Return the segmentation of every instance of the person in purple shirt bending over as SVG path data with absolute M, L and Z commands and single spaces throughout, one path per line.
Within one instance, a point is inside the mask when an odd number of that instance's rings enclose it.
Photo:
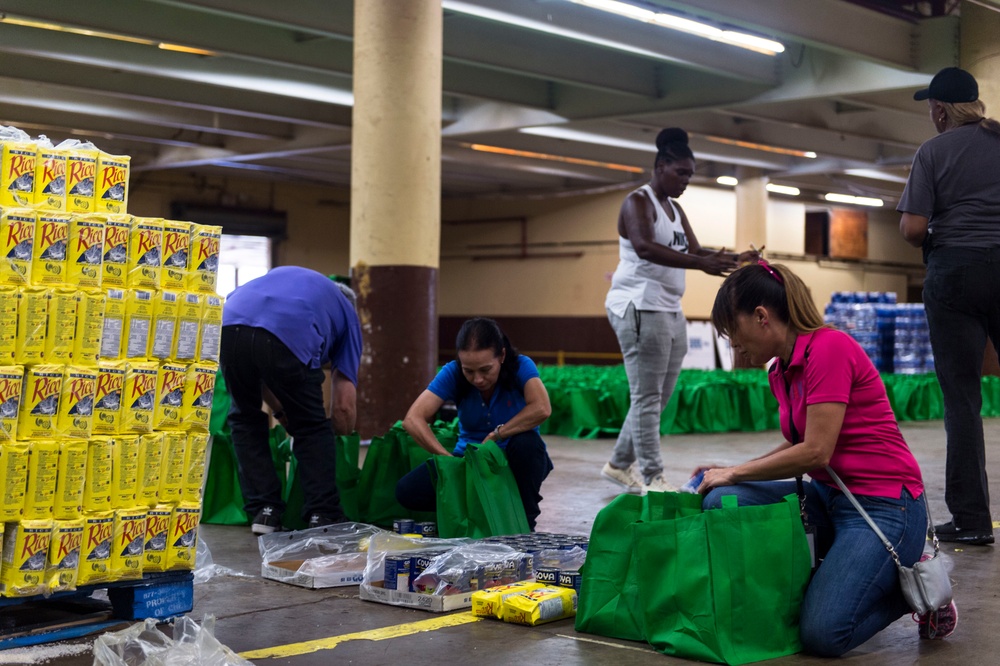
M 220 366 L 232 400 L 229 418 L 246 512 L 253 517 L 251 529 L 254 534 L 267 534 L 281 529 L 285 505 L 281 497 L 281 484 L 273 466 L 269 443 L 269 420 L 261 405 L 265 400 L 294 439 L 294 452 L 304 496 L 303 518 L 311 528 L 345 521 L 335 482 L 335 434 L 349 434 L 354 430 L 356 417 L 356 387 L 362 344 L 361 332 L 352 290 L 306 267 L 278 267 L 234 290 L 224 306 Z M 332 367 L 332 416 L 327 415 L 323 394 L 324 366 Z
M 537 427 L 551 415 L 549 396 L 533 361 L 516 350 L 494 320 L 485 317 L 466 320 L 458 333 L 456 343 L 458 359 L 447 363 L 410 407 L 403 422 L 404 428 L 421 447 L 434 454 L 446 456 L 463 456 L 468 443 L 495 442 L 504 452 L 518 487 L 530 530 L 534 530 L 540 507 L 540 486 L 553 467 Z M 395 495 L 402 506 L 414 511 L 434 511 L 436 507 L 435 487 L 427 465 L 421 464 L 398 482 Z M 428 424 L 446 401 L 454 401 L 458 411 L 459 439 L 452 452 L 447 451 L 436 438 Z

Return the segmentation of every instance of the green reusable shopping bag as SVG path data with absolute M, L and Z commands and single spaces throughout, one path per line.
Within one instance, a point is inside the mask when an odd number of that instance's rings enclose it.
M 678 657 L 737 665 L 793 654 L 801 650 L 799 635 L 799 610 L 810 575 L 810 556 L 795 494 L 776 504 L 738 507 L 734 496 L 723 497 L 723 508 L 681 518 L 633 525 L 633 566 L 639 581 L 638 594 L 646 640 L 657 650 Z
M 663 493 L 653 492 L 643 496 L 622 494 L 601 510 L 595 518 L 589 542 L 586 562 L 582 570 L 582 578 L 576 622 L 576 629 L 583 632 L 630 640 L 644 640 L 638 590 L 645 582 L 640 579 L 633 564 L 633 542 L 632 525 L 655 521 L 671 520 L 682 516 L 697 515 L 702 512 L 700 495 L 687 493 Z
M 346 436 L 336 436 L 336 467 L 335 478 L 341 506 L 347 518 L 353 521 L 360 521 L 358 510 L 358 482 L 361 474 L 358 465 L 360 436 L 356 433 Z M 294 455 L 294 440 L 288 440 L 281 443 L 280 451 L 287 450 L 288 473 L 286 481 L 283 485 L 283 499 L 286 505 L 283 521 L 284 528 L 292 530 L 302 529 L 307 526 L 302 516 L 305 501 L 304 494 L 297 471 L 298 462 Z
M 465 537 L 483 538 L 488 536 L 529 533 L 529 527 L 517 485 L 504 453 L 493 441 L 482 444 L 468 444 L 463 457 L 436 456 L 434 474 L 437 499 L 437 524 L 439 535 L 445 538 Z
M 361 522 L 387 527 L 391 527 L 394 520 L 406 517 L 421 521 L 434 521 L 434 514 L 429 512 L 416 512 L 405 509 L 396 501 L 395 491 L 397 482 L 418 465 L 423 463 L 432 455 L 417 444 L 402 427 L 401 422 L 397 422 L 384 436 L 373 438 L 369 446 L 358 484 L 358 512 Z M 449 447 L 449 428 L 434 428 L 435 434 L 445 447 Z

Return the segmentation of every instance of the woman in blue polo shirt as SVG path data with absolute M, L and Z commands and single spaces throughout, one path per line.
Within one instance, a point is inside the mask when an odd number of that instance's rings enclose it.
M 505 453 L 517 484 L 530 528 L 534 530 L 539 508 L 541 484 L 553 467 L 537 428 L 552 413 L 549 398 L 533 361 L 515 350 L 494 320 L 486 318 L 473 318 L 463 324 L 457 336 L 458 359 L 447 363 L 411 406 L 403 422 L 404 428 L 422 448 L 436 455 L 462 456 L 468 443 L 494 441 Z M 432 511 L 436 508 L 435 489 L 428 466 L 421 464 L 397 483 L 396 496 L 401 505 L 411 510 Z M 458 409 L 459 439 L 453 451 L 447 451 L 436 438 L 428 424 L 446 401 L 453 401 Z

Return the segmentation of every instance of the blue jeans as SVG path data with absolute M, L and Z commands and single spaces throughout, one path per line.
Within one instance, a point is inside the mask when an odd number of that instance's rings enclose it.
M 619 341 L 630 392 L 630 406 L 612 453 L 610 464 L 618 469 L 626 469 L 637 460 L 646 484 L 663 472 L 663 466 L 660 443 L 660 427 L 661 415 L 672 394 L 688 347 L 686 320 L 682 312 L 639 311 L 631 303 L 622 318 L 607 310 L 608 317 Z
M 544 443 L 539 434 L 532 430 L 515 435 L 508 440 L 504 452 L 518 487 L 530 529 L 534 531 L 537 518 L 540 514 L 539 502 L 543 499 L 540 493 L 541 484 L 553 468 Z M 436 511 L 436 495 L 434 482 L 427 464 L 421 464 L 398 481 L 396 488 L 396 499 L 403 507 L 415 511 Z M 432 458 L 429 464 L 434 464 Z
M 336 443 L 330 419 L 326 415 L 322 388 L 325 376 L 321 368 L 308 368 L 277 338 L 265 329 L 240 325 L 222 327 L 220 366 L 232 401 L 228 419 L 231 428 L 245 510 L 252 518 L 265 506 L 273 506 L 283 513 L 285 505 L 270 450 L 268 417 L 262 410 L 262 385 L 266 385 L 279 400 L 286 415 L 288 432 L 294 437 L 293 449 L 304 496 L 303 518 L 307 521 L 314 512 L 336 519 L 343 516 L 335 481 Z
M 983 360 L 988 336 L 1000 354 L 1000 247 L 984 248 L 960 248 L 938 247 L 928 253 L 927 272 L 923 293 L 937 377 L 942 389 L 944 408 L 944 422 L 947 439 L 945 500 L 957 527 L 964 529 L 992 529 L 985 459 L 984 435 L 981 414 L 982 403 L 981 382 Z
M 808 585 L 800 613 L 800 636 L 806 653 L 828 657 L 840 656 L 860 645 L 901 617 L 911 611 L 901 592 L 897 569 L 882 542 L 847 498 L 839 490 L 815 481 L 805 483 L 807 512 L 810 522 L 817 530 L 817 549 L 822 561 Z M 899 499 L 854 495 L 894 546 L 903 565 L 910 566 L 920 558 L 926 537 L 927 519 L 923 499 L 916 499 L 904 488 Z M 775 504 L 785 496 L 796 492 L 794 481 L 744 483 L 715 489 L 706 496 L 703 503 L 705 509 L 720 508 L 722 495 L 736 494 L 740 505 Z

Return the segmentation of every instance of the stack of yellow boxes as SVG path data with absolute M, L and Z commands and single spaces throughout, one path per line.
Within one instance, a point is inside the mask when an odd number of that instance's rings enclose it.
M 129 158 L 84 150 L 63 150 L 11 141 L 3 143 L 0 189 L 0 495 L 0 523 L 3 533 L 0 573 L 0 596 L 31 596 L 116 580 L 141 578 L 145 572 L 193 568 L 212 400 L 220 342 L 223 303 L 215 291 L 221 228 L 127 214 Z

